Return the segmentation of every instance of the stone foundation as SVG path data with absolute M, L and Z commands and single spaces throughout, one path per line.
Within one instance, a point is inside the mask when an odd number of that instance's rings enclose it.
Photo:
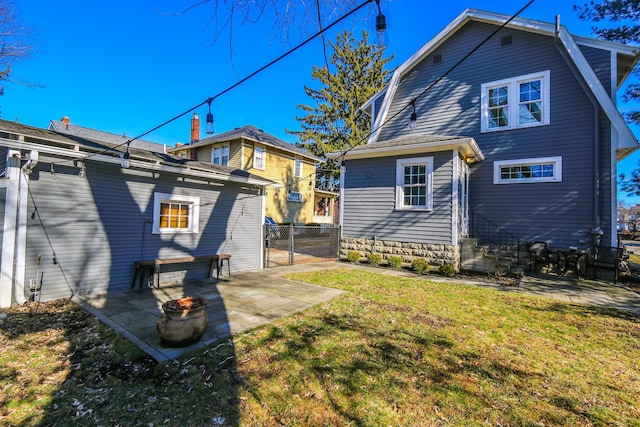
M 346 258 L 349 251 L 359 251 L 364 259 L 368 253 L 380 253 L 385 260 L 390 256 L 401 256 L 406 263 L 411 263 L 414 259 L 421 258 L 425 259 L 431 266 L 439 266 L 445 264 L 453 265 L 457 272 L 460 267 L 460 251 L 458 246 L 439 244 L 415 243 L 388 241 L 355 238 L 342 238 L 340 244 L 340 258 Z

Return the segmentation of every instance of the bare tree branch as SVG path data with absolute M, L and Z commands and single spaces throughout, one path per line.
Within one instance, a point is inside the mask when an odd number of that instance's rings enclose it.
M 288 44 L 291 38 L 301 39 L 321 29 L 324 25 L 360 5 L 364 0 L 318 0 L 317 4 L 312 0 L 199 0 L 177 12 L 168 13 L 172 15 L 179 16 L 198 10 L 205 10 L 210 18 L 205 28 L 210 28 L 213 23 L 213 45 L 224 33 L 228 34 L 232 44 L 234 24 L 254 24 L 260 22 L 271 22 L 270 35 L 274 37 L 280 37 L 282 44 Z M 368 20 L 369 16 L 364 13 L 359 16 L 359 21 Z M 388 2 L 392 0 L 382 0 Z
M 17 16 L 16 9 L 10 0 L 0 0 L 0 95 L 4 94 L 4 82 L 17 82 L 10 78 L 12 64 L 25 59 L 31 54 L 31 47 L 26 43 L 27 31 L 19 22 Z

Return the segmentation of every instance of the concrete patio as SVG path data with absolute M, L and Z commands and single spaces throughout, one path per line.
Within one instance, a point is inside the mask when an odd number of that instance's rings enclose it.
M 128 290 L 113 292 L 104 295 L 77 297 L 74 299 L 99 319 L 136 345 L 159 362 L 179 357 L 186 352 L 209 345 L 221 339 L 270 322 L 330 299 L 342 293 L 342 291 L 288 280 L 278 276 L 293 269 L 273 269 L 246 273 L 238 273 L 229 278 L 212 279 L 204 281 L 162 285 L 159 289 L 149 288 L 142 291 Z M 202 339 L 192 346 L 180 348 L 163 347 L 156 330 L 156 322 L 162 311 L 161 305 L 168 300 L 180 298 L 186 296 L 201 296 L 207 301 L 208 326 Z
M 318 270 L 330 268 L 364 269 L 378 273 L 406 277 L 419 277 L 409 271 L 379 268 L 340 262 L 321 262 L 268 269 L 247 273 L 233 274 L 232 278 L 168 285 L 162 285 L 160 289 L 128 290 L 90 297 L 76 297 L 76 301 L 106 324 L 128 339 L 156 360 L 163 361 L 179 357 L 186 352 L 210 345 L 219 340 L 265 324 L 341 295 L 342 291 L 285 279 L 284 275 L 294 272 Z M 528 294 L 567 302 L 628 310 L 640 316 L 640 296 L 621 285 L 614 285 L 609 282 L 543 275 L 525 277 L 519 286 L 506 286 L 478 280 L 440 277 L 431 275 L 423 277 L 429 280 L 490 288 L 507 292 Z M 162 346 L 156 331 L 156 322 L 163 302 L 185 296 L 200 296 L 206 299 L 209 324 L 204 336 L 198 343 L 186 348 L 170 348 Z

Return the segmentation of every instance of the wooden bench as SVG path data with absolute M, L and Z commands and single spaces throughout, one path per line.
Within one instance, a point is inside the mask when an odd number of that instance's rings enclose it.
M 146 278 L 147 284 L 149 277 L 152 277 L 152 287 L 160 288 L 160 270 L 162 265 L 172 264 L 189 263 L 200 261 L 209 261 L 209 265 L 207 279 L 212 277 L 214 267 L 217 274 L 216 278 L 219 279 L 222 268 L 225 260 L 227 263 L 229 277 L 231 277 L 230 268 L 230 261 L 231 255 L 225 254 L 217 254 L 213 255 L 190 256 L 175 258 L 169 258 L 135 261 L 134 266 L 135 270 L 131 287 L 133 290 L 137 278 L 140 277 L 139 289 L 141 291 Z

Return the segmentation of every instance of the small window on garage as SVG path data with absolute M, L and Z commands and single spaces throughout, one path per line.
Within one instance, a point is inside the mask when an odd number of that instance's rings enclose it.
M 198 233 L 199 229 L 199 212 L 200 198 L 191 196 L 175 195 L 163 193 L 154 193 L 153 234 L 176 233 Z

